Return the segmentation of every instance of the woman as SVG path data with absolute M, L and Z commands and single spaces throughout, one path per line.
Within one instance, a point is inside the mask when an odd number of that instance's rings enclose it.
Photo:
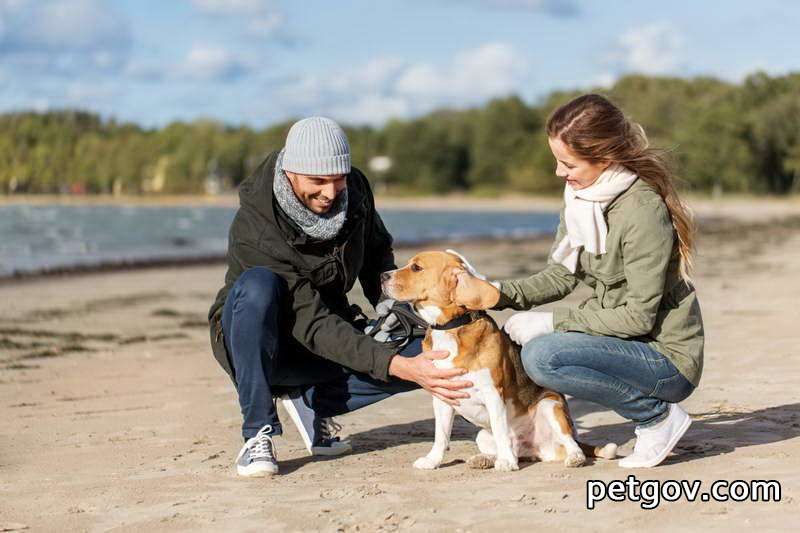
M 582 281 L 594 289 L 593 295 L 575 309 L 557 308 L 552 312 L 531 311 L 514 314 L 503 327 L 522 347 L 522 358 L 526 372 L 538 384 L 572 396 L 602 404 L 636 423 L 634 453 L 619 462 L 622 467 L 653 467 L 664 460 L 688 428 L 692 420 L 677 404 L 689 396 L 698 384 L 703 366 L 704 333 L 698 301 L 690 278 L 694 227 L 689 213 L 678 197 L 669 171 L 659 152 L 650 149 L 642 127 L 628 120 L 618 108 L 601 96 L 590 94 L 575 99 L 554 111 L 546 126 L 550 147 L 557 161 L 556 174 L 566 180 L 565 204 L 546 269 L 528 278 L 495 282 L 501 293 L 496 308 L 527 309 L 565 297 Z

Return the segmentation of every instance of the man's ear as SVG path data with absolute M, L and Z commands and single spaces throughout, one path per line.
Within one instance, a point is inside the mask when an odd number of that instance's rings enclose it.
M 465 307 L 470 310 L 485 310 L 494 307 L 498 302 L 500 297 L 500 293 L 498 289 L 490 283 L 475 277 L 462 268 L 456 267 L 451 274 L 453 276 L 452 289 L 452 301 L 457 305 Z

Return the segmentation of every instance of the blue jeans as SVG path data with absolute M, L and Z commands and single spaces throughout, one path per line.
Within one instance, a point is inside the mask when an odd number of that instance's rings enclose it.
M 578 398 L 598 403 L 615 411 L 622 416 L 635 422 L 640 428 L 655 424 L 667 416 L 669 404 L 682 401 L 693 392 L 694 387 L 665 356 L 643 342 L 574 332 L 546 334 L 531 340 L 522 347 L 522 362 L 527 374 L 539 385 Z
M 274 436 L 283 433 L 272 397 L 300 388 L 307 402 L 320 417 L 336 416 L 361 408 L 398 393 L 417 389 L 418 384 L 395 379 L 385 382 L 355 371 L 311 353 L 304 349 L 286 330 L 288 326 L 281 323 L 281 310 L 286 308 L 285 298 L 288 290 L 285 280 L 265 267 L 254 267 L 241 274 L 229 292 L 223 310 L 222 325 L 225 344 L 231 358 L 243 421 L 242 432 L 244 438 L 249 439 L 267 424 L 272 426 Z M 421 353 L 421 338 L 404 348 L 399 354 L 410 357 Z

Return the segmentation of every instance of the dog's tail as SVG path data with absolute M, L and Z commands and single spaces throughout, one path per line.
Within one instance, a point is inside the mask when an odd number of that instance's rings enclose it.
M 580 448 L 587 457 L 591 457 L 609 459 L 613 459 L 617 457 L 617 444 L 613 443 L 608 443 L 603 446 L 595 446 L 577 441 Z

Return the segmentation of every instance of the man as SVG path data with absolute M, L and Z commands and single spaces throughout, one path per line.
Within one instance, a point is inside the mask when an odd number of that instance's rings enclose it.
M 467 395 L 459 390 L 471 384 L 452 379 L 463 371 L 437 369 L 431 360 L 448 355 L 441 352 L 420 353 L 421 342 L 412 343 L 398 354 L 394 344 L 378 342 L 355 326 L 359 313 L 350 306 L 346 296 L 357 278 L 373 307 L 380 299 L 380 274 L 395 267 L 390 236 L 376 211 L 367 179 L 357 168 L 351 168 L 349 145 L 344 131 L 331 119 L 312 117 L 296 122 L 289 131 L 283 151 L 270 154 L 240 187 L 240 206 L 229 231 L 228 266 L 224 284 L 209 312 L 213 354 L 235 382 L 243 418 L 242 431 L 245 443 L 236 459 L 237 472 L 243 476 L 266 476 L 279 472 L 272 437 L 283 434 L 272 397 L 280 397 L 312 455 L 336 455 L 350 451 L 349 443 L 338 440 L 330 417 L 351 411 L 396 394 L 420 387 L 453 404 Z

